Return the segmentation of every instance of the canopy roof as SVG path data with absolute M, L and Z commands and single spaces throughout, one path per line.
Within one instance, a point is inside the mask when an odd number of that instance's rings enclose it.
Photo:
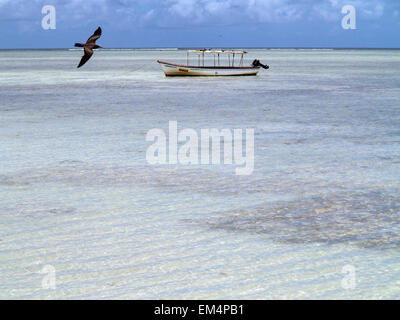
M 236 54 L 246 54 L 247 52 L 248 51 L 240 50 L 233 50 L 215 49 L 200 49 L 198 50 L 187 50 L 188 53 L 219 53 Z

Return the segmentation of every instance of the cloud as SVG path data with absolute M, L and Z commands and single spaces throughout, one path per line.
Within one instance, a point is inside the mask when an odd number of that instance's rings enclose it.
M 382 17 L 386 9 L 390 7 L 392 12 L 400 7 L 399 0 L 247 0 L 165 0 L 161 1 L 153 0 L 32 0 L 0 0 L 0 19 L 5 20 L 31 21 L 40 18 L 41 6 L 48 5 L 55 5 L 57 12 L 57 21 L 62 22 L 68 22 L 75 27 L 88 22 L 107 21 L 121 27 L 131 25 L 165 27 L 177 27 L 199 25 L 220 25 L 262 23 L 283 23 L 301 21 L 336 21 L 342 19 L 341 8 L 345 5 L 354 5 L 357 11 L 357 17 L 368 20 L 375 20 Z
M 170 6 L 168 10 L 169 21 L 178 21 L 189 24 L 213 23 L 217 22 L 224 23 L 235 23 L 239 22 L 254 23 L 278 23 L 293 22 L 301 20 L 324 20 L 329 21 L 341 19 L 341 8 L 345 5 L 353 4 L 361 18 L 370 19 L 377 19 L 383 16 L 385 5 L 391 1 L 387 0 L 284 0 L 251 0 L 247 1 L 239 0 L 169 0 Z M 170 16 L 175 17 L 172 20 Z
M 301 17 L 302 7 L 298 5 L 293 1 L 289 0 L 251 0 L 247 1 L 239 0 L 169 0 L 170 6 L 168 10 L 168 15 L 174 18 L 169 20 L 193 24 L 197 24 L 208 23 L 219 24 L 240 23 L 253 22 L 257 23 L 262 22 L 282 22 L 291 20 L 295 20 Z
M 330 0 L 328 1 L 322 1 L 318 4 L 314 4 L 312 8 L 313 12 L 312 16 L 321 18 L 327 21 L 333 21 L 338 19 L 338 17 L 342 17 L 341 8 L 346 5 L 352 5 L 355 7 L 356 11 L 358 17 L 367 20 L 375 20 L 380 18 L 383 16 L 385 7 L 387 7 L 391 0 Z

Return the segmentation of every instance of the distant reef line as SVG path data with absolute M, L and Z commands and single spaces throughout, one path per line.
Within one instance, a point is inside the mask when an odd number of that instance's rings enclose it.
M 380 48 L 358 47 L 235 47 L 184 47 L 180 48 L 170 47 L 144 47 L 120 48 L 114 47 L 98 49 L 101 50 L 119 50 L 121 51 L 126 50 L 149 51 L 173 51 L 184 50 L 201 49 L 205 48 L 210 49 L 238 49 L 261 50 L 400 50 L 400 48 Z M 0 48 L 0 51 L 14 51 L 19 50 L 23 51 L 34 50 L 44 50 L 48 51 L 55 50 L 81 50 L 81 49 L 69 48 Z

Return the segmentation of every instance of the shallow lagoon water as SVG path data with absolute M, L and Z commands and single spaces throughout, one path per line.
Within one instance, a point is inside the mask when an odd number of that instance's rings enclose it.
M 36 51 L 0 51 L 0 279 L 0 298 L 44 299 L 57 298 L 166 299 L 170 298 L 253 299 L 400 298 L 400 113 L 400 51 L 378 50 L 250 50 L 248 61 L 258 58 L 272 67 L 257 77 L 231 78 L 164 78 L 156 59 L 184 62 L 187 55 L 181 51 L 97 51 L 84 68 L 76 70 L 81 51 Z M 177 120 L 180 128 L 255 128 L 255 170 L 251 176 L 236 176 L 234 165 L 152 166 L 146 163 L 146 133 L 153 128 L 168 129 L 168 120 Z M 55 268 L 56 289 L 42 288 L 43 268 L 49 265 Z M 343 288 L 344 267 L 351 265 L 355 271 L 355 288 Z

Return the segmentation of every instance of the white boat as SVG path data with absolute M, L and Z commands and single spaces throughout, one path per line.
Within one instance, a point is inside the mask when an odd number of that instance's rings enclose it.
M 258 60 L 254 60 L 251 66 L 243 66 L 243 57 L 248 52 L 240 50 L 219 50 L 203 49 L 201 50 L 187 50 L 187 64 L 185 65 L 169 62 L 159 60 L 157 61 L 161 66 L 166 76 L 256 76 L 259 72 L 261 67 L 267 69 L 270 67 L 262 64 Z M 208 53 L 213 54 L 214 58 L 214 62 L 213 65 L 205 65 L 205 54 Z M 190 53 L 194 53 L 198 55 L 198 61 L 197 65 L 191 65 L 189 62 Z M 228 58 L 228 65 L 221 65 L 220 60 L 220 54 L 226 54 Z M 240 56 L 239 64 L 235 66 L 235 56 Z

